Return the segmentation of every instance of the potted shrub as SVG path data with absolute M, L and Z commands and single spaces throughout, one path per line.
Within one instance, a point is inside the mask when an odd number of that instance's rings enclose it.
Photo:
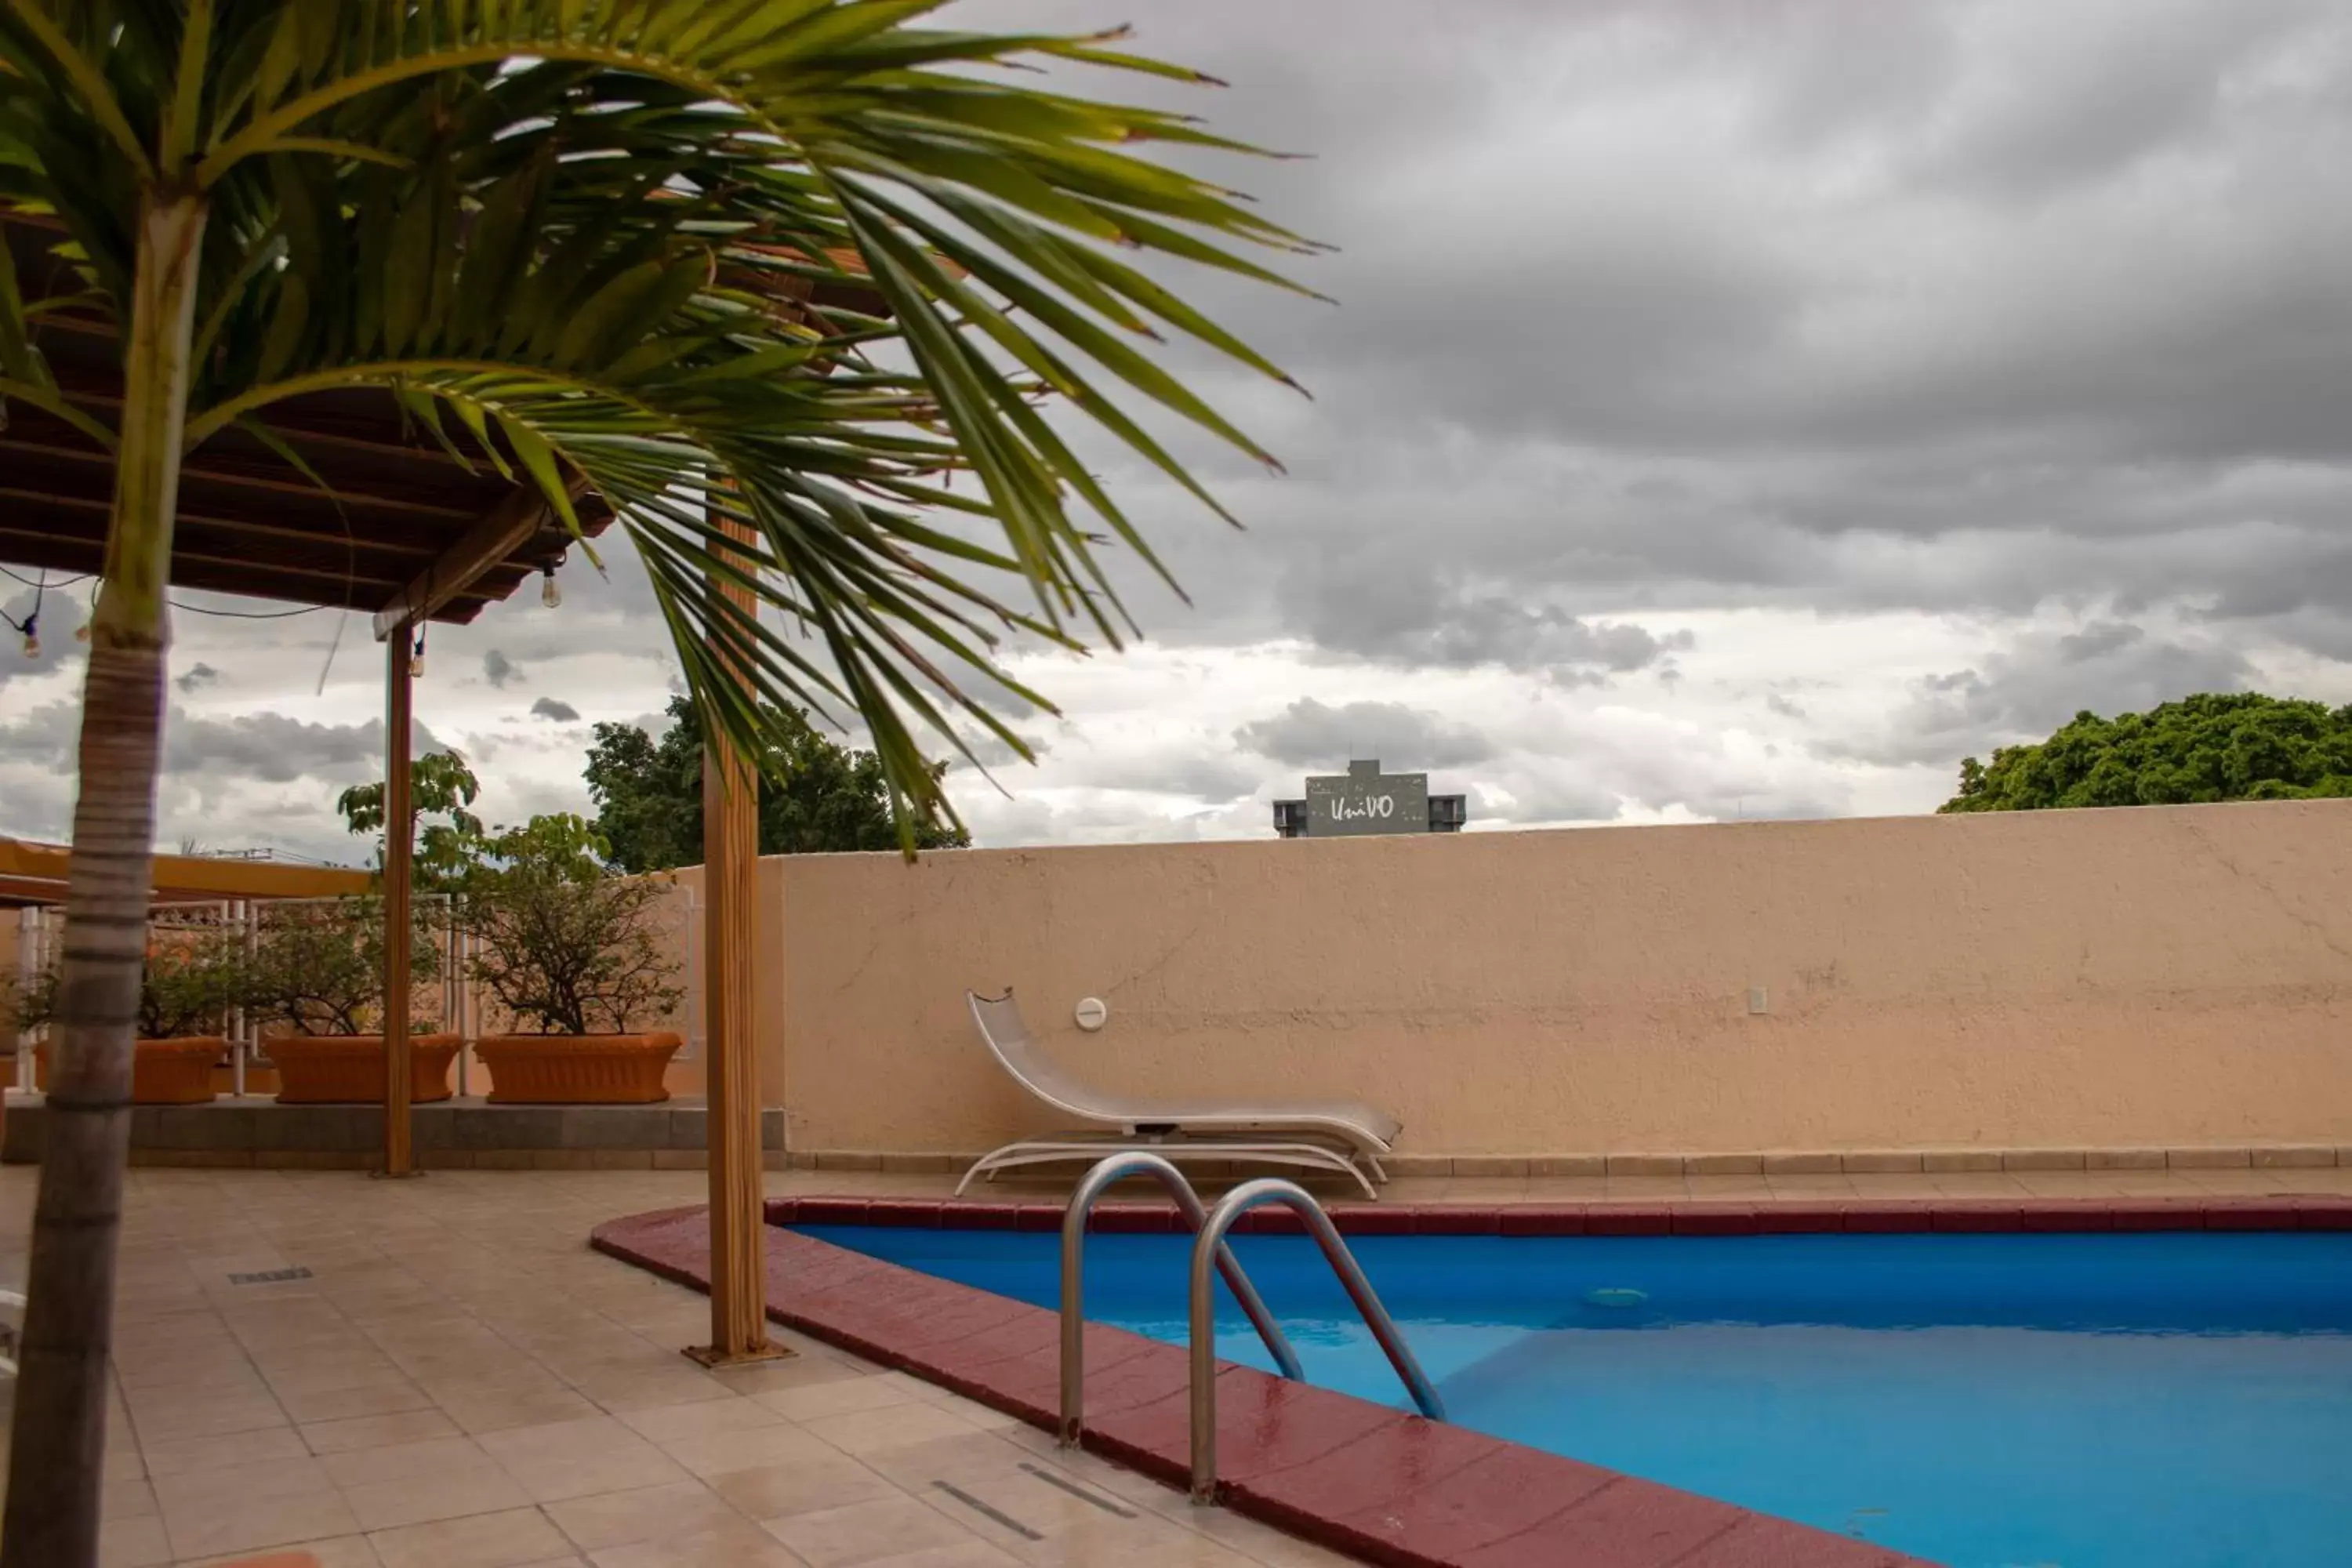
M 133 1068 L 132 1100 L 137 1105 L 194 1104 L 214 1100 L 213 1068 L 228 1050 L 228 1041 L 216 1031 L 239 995 L 240 973 L 236 956 L 219 941 L 188 936 L 151 942 L 142 973 Z M 16 1027 L 27 1031 L 44 1030 L 54 1018 L 58 976 L 53 967 L 43 972 L 16 997 Z M 48 1086 L 49 1046 L 45 1042 L 36 1048 L 37 1083 L 45 1091 Z
M 293 903 L 265 909 L 243 986 L 247 1005 L 272 1027 L 263 1045 L 278 1075 L 281 1103 L 382 1103 L 386 1097 L 385 1045 L 380 1029 L 384 989 L 382 901 L 356 897 L 331 904 Z M 412 1102 L 449 1099 L 449 1069 L 461 1043 L 456 1035 L 432 1032 L 433 1025 L 421 1019 L 410 1037 Z M 420 915 L 412 944 L 412 980 L 434 982 L 440 974 L 440 956 L 429 921 Z
M 667 880 L 619 878 L 605 868 L 604 843 L 582 818 L 562 815 L 535 817 L 527 826 L 499 835 L 468 883 L 467 923 L 477 946 L 471 973 L 522 1032 L 482 1037 L 475 1052 L 492 1078 L 490 1101 L 503 1103 L 648 1103 L 665 1100 L 664 1071 L 683 1041 L 675 1031 L 638 1027 L 670 1016 L 683 994 L 673 983 L 677 966 L 665 952 L 655 915 Z

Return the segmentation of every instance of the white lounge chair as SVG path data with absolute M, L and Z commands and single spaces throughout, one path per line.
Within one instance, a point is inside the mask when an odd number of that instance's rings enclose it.
M 1379 1158 L 1388 1153 L 1402 1125 L 1395 1118 L 1365 1105 L 1346 1103 L 1212 1101 L 1152 1101 L 1101 1092 L 1067 1071 L 1044 1051 L 1029 1033 L 1010 991 L 993 999 L 968 991 L 970 1006 L 982 1039 L 1004 1070 L 1032 1096 L 1090 1129 L 1013 1142 L 984 1155 L 967 1171 L 956 1192 L 961 1194 L 975 1178 L 1022 1166 L 1094 1160 L 1121 1149 L 1144 1149 L 1178 1162 L 1187 1159 L 1254 1162 L 1345 1173 L 1376 1197 L 1373 1182 L 1388 1180 Z

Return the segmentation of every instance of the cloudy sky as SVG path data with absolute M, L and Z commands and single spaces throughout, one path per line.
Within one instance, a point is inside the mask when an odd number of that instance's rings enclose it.
M 1197 443 L 1185 449 L 1248 527 L 1236 534 L 1108 456 L 1105 468 L 1192 593 L 1189 607 L 1137 579 L 1130 604 L 1150 639 L 1118 656 L 1019 655 L 1017 671 L 1063 709 L 1026 720 L 1041 764 L 953 777 L 982 844 L 1261 836 L 1302 774 L 1369 754 L 1469 795 L 1473 827 L 1923 812 L 1949 794 L 1959 757 L 2042 733 L 2070 715 L 2239 687 L 2352 701 L 2352 10 L 2328 0 L 1558 4 L 1536 0 L 961 0 L 972 24 L 1141 25 L 1138 44 L 1225 78 L 1224 91 L 1107 88 L 1182 103 L 1234 134 L 1312 159 L 1214 167 L 1289 226 L 1339 248 L 1295 269 L 1337 306 L 1193 279 L 1190 291 L 1308 386 L 1311 401 L 1184 354 L 1180 363 L 1287 465 L 1278 478 Z M 163 837 L 344 856 L 332 795 L 376 771 L 382 658 L 361 622 L 180 616 Z M 556 612 L 527 592 L 467 628 L 434 631 L 418 709 L 431 736 L 483 763 L 493 818 L 585 805 L 578 772 L 590 722 L 656 711 L 673 676 L 643 583 L 614 552 L 609 582 L 575 563 Z M 54 837 L 65 827 L 78 651 L 54 606 L 42 662 L 0 658 L 0 830 Z

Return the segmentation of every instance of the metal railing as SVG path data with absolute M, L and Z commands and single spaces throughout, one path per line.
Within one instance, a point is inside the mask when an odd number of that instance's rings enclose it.
M 1103 1193 L 1120 1178 L 1141 1174 L 1158 1179 L 1196 1232 L 1189 1272 L 1190 1414 L 1192 1501 L 1213 1505 L 1216 1492 L 1216 1363 L 1213 1274 L 1222 1275 L 1286 1379 L 1304 1381 L 1297 1356 L 1225 1241 L 1231 1228 L 1249 1208 L 1277 1202 L 1297 1214 L 1397 1373 L 1420 1413 L 1431 1420 L 1445 1419 L 1442 1400 L 1320 1203 L 1297 1183 L 1275 1177 L 1244 1182 L 1205 1212 L 1195 1190 L 1172 1163 L 1139 1152 L 1112 1155 L 1091 1168 L 1080 1182 L 1066 1211 L 1062 1233 L 1060 1446 L 1078 1445 L 1083 1428 L 1083 1247 L 1087 1217 Z
M 1207 1217 L 1196 1191 L 1173 1163 L 1158 1155 L 1138 1152 L 1113 1155 L 1095 1164 L 1080 1182 L 1066 1211 L 1061 1245 L 1061 1391 L 1059 1445 L 1070 1448 L 1079 1444 L 1083 1417 L 1083 1254 L 1087 1222 L 1096 1203 L 1112 1184 L 1132 1175 L 1149 1175 L 1158 1180 L 1196 1232 Z M 1214 1249 L 1213 1261 L 1286 1378 L 1300 1381 L 1302 1374 L 1297 1354 L 1230 1249 L 1221 1241 Z
M 1443 1403 L 1370 1282 L 1319 1203 L 1296 1182 L 1272 1177 L 1247 1181 L 1227 1194 L 1211 1210 L 1195 1240 L 1190 1273 L 1190 1304 L 1192 1497 L 1196 1505 L 1214 1503 L 1216 1484 L 1215 1356 L 1211 1264 L 1233 1225 L 1250 1208 L 1270 1202 L 1282 1204 L 1298 1215 L 1399 1375 L 1421 1414 L 1431 1420 L 1444 1420 Z

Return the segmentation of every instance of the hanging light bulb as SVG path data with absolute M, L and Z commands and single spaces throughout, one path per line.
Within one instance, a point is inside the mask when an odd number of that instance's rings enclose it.
M 424 637 L 421 632 L 414 641 L 409 667 L 409 674 L 412 679 L 422 678 L 425 672 L 425 645 Z
M 555 575 L 555 564 L 551 562 L 543 567 L 543 580 L 541 599 L 543 606 L 551 610 L 559 607 L 562 602 L 562 591 Z
M 28 616 L 23 626 L 23 653 L 27 659 L 37 659 L 40 656 L 41 648 L 37 632 L 37 613 Z

